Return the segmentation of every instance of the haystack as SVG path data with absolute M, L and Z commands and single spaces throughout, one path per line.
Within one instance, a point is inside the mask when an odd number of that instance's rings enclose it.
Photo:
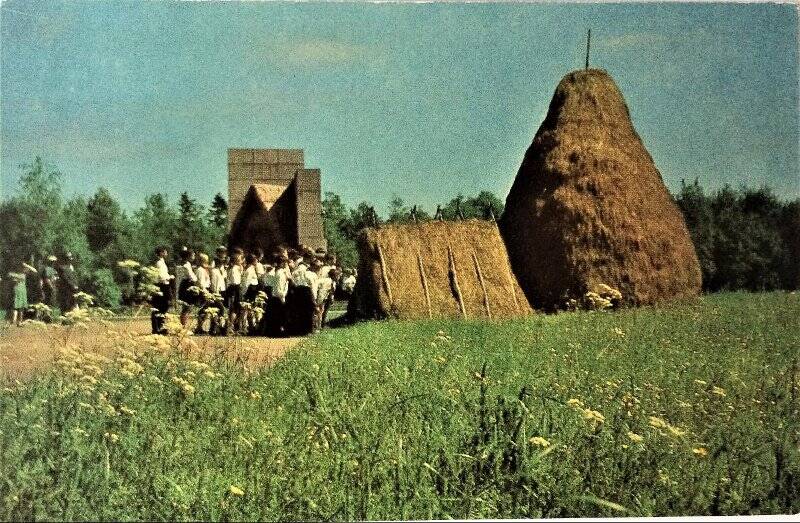
M 385 226 L 363 230 L 359 242 L 359 271 L 350 313 L 358 317 L 393 317 L 405 319 L 450 317 L 455 318 L 505 318 L 529 314 L 532 312 L 512 272 L 504 245 L 495 222 L 476 220 L 454 222 L 433 221 L 419 224 Z
M 559 309 L 570 298 L 578 299 L 602 283 L 622 291 L 624 305 L 645 305 L 698 294 L 701 287 L 701 273 L 695 251 L 682 215 L 632 124 L 628 108 L 618 88 L 606 71 L 591 69 L 567 74 L 557 87 L 546 116 L 527 151 L 507 199 L 500 226 L 512 266 L 522 288 L 534 308 Z

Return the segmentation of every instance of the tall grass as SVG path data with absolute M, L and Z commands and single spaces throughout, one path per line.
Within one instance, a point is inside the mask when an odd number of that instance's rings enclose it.
M 504 323 L 443 321 L 367 323 L 318 335 L 268 369 L 252 371 L 219 356 L 208 361 L 193 360 L 191 339 L 118 336 L 119 354 L 107 361 L 84 346 L 65 350 L 56 369 L 24 383 L 9 384 L 0 395 L 0 519 L 245 519 L 392 519 L 785 513 L 800 511 L 800 384 L 800 296 L 777 293 L 717 295 L 665 308 L 605 313 L 568 313 Z

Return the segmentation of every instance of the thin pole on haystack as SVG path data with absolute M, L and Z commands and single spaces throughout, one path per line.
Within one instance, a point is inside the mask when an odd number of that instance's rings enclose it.
M 386 268 L 385 260 L 382 249 L 380 244 L 376 243 L 376 247 L 379 258 L 380 265 L 382 278 L 384 286 L 385 287 L 390 304 L 390 307 L 393 307 L 394 303 L 391 289 Z
M 434 219 L 439 221 L 443 221 L 443 214 L 441 209 L 441 205 L 437 205 L 436 213 L 435 214 Z
M 455 258 L 450 245 L 448 245 L 448 253 L 449 269 L 452 276 L 452 279 L 457 301 L 459 305 L 462 316 L 465 318 L 467 317 L 464 303 L 460 286 L 458 280 L 458 276 L 455 262 Z
M 418 250 L 417 256 L 418 266 L 422 285 L 426 302 L 428 317 L 432 319 L 432 310 L 430 297 L 427 278 L 426 275 L 421 257 L 421 254 Z
M 591 35 L 591 29 L 588 29 L 587 39 L 586 50 L 585 65 L 585 69 L 588 70 L 589 66 L 590 45 Z
M 475 252 L 473 250 L 472 256 L 475 266 L 478 278 L 483 292 L 484 300 L 484 304 L 488 318 L 491 319 L 492 317 L 487 289 L 481 268 L 479 261 Z

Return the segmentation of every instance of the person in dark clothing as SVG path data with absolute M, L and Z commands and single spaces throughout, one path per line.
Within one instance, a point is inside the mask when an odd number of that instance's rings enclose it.
M 169 309 L 172 295 L 172 281 L 175 277 L 169 274 L 168 267 L 166 263 L 167 251 L 166 247 L 158 247 L 155 252 L 157 259 L 155 266 L 158 270 L 159 276 L 157 283 L 159 293 L 151 295 L 151 326 L 153 334 L 166 334 L 164 327 L 165 315 Z
M 42 287 L 43 293 L 44 303 L 52 308 L 56 306 L 57 296 L 57 291 L 58 275 L 54 264 L 57 260 L 57 256 L 49 255 L 41 274 Z
M 77 276 L 73 264 L 73 258 L 71 253 L 67 252 L 61 260 L 57 268 L 59 297 L 59 303 L 62 314 L 70 311 L 76 308 L 77 304 L 74 296 L 79 290 L 77 282 Z

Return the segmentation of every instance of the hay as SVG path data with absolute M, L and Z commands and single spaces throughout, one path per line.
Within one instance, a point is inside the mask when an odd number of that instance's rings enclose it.
M 538 308 L 553 309 L 562 307 L 568 298 L 578 299 L 602 283 L 621 290 L 624 305 L 644 305 L 699 294 L 702 273 L 682 215 L 632 124 L 627 105 L 613 80 L 605 71 L 592 69 L 567 74 L 556 89 L 547 115 L 526 154 L 508 197 L 500 226 L 514 271 L 531 304 Z
M 454 318 L 506 318 L 530 314 L 531 310 L 510 270 L 507 254 L 496 224 L 488 221 L 469 220 L 456 222 L 433 221 L 420 224 L 384 226 L 380 228 L 369 228 L 362 231 L 359 242 L 360 261 L 358 278 L 350 311 L 354 316 L 363 318 L 392 317 L 405 319 L 445 317 Z

